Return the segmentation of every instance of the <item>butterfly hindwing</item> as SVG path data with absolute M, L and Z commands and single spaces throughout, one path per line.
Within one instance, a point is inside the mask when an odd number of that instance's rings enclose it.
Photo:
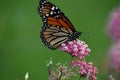
M 67 41 L 68 41 L 68 35 L 67 31 L 62 31 L 62 29 L 60 29 L 59 25 L 58 27 L 50 26 L 50 27 L 42 30 L 40 34 L 41 36 L 41 40 L 42 38 L 43 42 L 45 45 L 46 46 L 51 49 L 55 49 L 58 48 L 59 45 Z

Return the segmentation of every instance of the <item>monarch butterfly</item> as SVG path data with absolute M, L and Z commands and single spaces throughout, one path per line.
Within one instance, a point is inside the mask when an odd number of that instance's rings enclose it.
M 37 10 L 40 15 L 42 19 L 43 24 L 42 28 L 40 32 L 40 36 L 42 40 L 42 41 L 45 45 L 46 46 L 51 49 L 54 50 L 58 48 L 61 44 L 66 42 L 69 41 L 75 40 L 77 38 L 81 35 L 81 32 L 77 32 L 74 27 L 70 21 L 58 7 L 46 0 L 41 0 L 39 1 L 39 5 L 37 9 Z

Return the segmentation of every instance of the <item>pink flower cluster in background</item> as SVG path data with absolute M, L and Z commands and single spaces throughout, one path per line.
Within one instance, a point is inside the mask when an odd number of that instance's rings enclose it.
M 72 66 L 72 68 L 77 68 L 75 67 L 79 68 L 79 69 L 78 73 L 82 76 L 87 77 L 87 75 L 89 75 L 88 78 L 91 80 L 97 80 L 96 73 L 97 75 L 98 71 L 96 67 L 94 67 L 92 62 L 89 62 L 87 65 L 86 61 L 75 60 L 71 62 Z
M 116 71 L 116 72 L 120 73 L 120 42 L 118 43 L 113 45 L 111 48 L 110 53 L 109 51 L 110 56 L 108 57 L 110 57 L 110 61 L 111 65 Z
M 109 36 L 114 40 L 116 41 L 120 41 L 120 7 L 116 8 L 111 12 L 108 23 L 107 28 L 108 32 L 107 30 Z
M 81 59 L 85 57 L 87 55 L 88 55 L 91 50 L 89 49 L 87 44 L 83 41 L 81 41 L 77 39 L 78 40 L 75 40 L 65 43 L 61 45 L 61 50 L 62 50 L 68 53 L 68 54 L 72 54 L 70 55 L 78 57 Z
M 107 30 L 108 36 L 110 36 L 111 39 L 114 40 L 113 44 L 111 45 L 114 45 L 110 48 L 109 55 L 109 63 L 110 63 L 112 68 L 116 70 L 115 71 L 120 73 L 120 6 L 117 7 L 113 9 L 115 10 L 112 10 L 111 14 L 110 12 L 109 21 L 107 27 L 108 32 Z

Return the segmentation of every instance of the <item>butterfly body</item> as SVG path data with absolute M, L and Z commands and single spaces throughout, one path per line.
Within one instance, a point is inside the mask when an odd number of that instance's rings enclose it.
M 42 19 L 43 24 L 42 28 L 40 32 L 40 36 L 42 40 L 42 41 L 45 45 L 46 46 L 51 49 L 53 50 L 57 48 L 63 43 L 68 42 L 66 41 L 71 41 L 77 39 L 81 34 L 81 32 L 77 32 L 70 21 L 64 14 L 60 9 L 53 4 L 49 2 L 46 0 L 40 0 L 39 5 L 37 9 L 38 13 L 39 13 Z
M 69 41 L 71 41 L 77 39 L 81 34 L 81 32 L 76 32 L 78 31 L 74 32 L 74 33 L 69 35 Z

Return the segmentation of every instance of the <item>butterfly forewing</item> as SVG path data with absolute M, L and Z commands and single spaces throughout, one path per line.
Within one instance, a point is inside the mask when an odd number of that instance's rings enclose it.
M 61 26 L 61 25 L 72 30 L 72 31 L 76 31 L 75 30 L 71 22 L 70 21 L 58 7 L 51 3 L 46 0 L 40 0 L 38 8 L 37 12 L 38 10 L 38 12 L 41 16 L 44 23 L 44 24 L 51 25 L 57 25 Z

